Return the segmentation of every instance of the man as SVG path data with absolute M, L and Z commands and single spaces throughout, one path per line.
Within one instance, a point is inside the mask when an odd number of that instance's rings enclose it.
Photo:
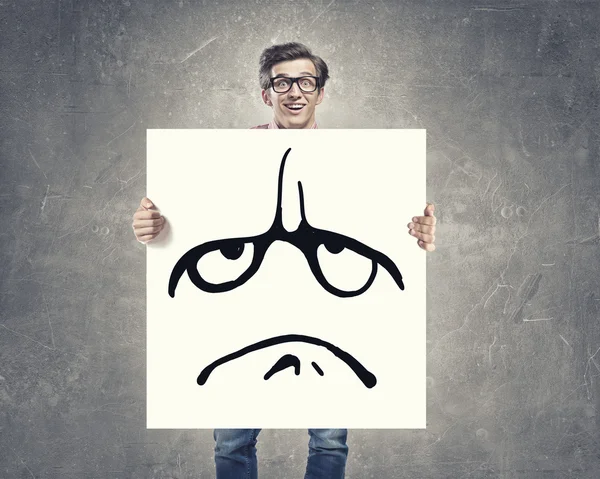
M 263 102 L 273 109 L 273 118 L 270 123 L 253 127 L 264 129 L 316 129 L 315 108 L 323 101 L 325 83 L 329 77 L 327 64 L 303 45 L 296 42 L 271 46 L 264 50 L 260 58 L 259 78 Z M 217 479 L 256 479 L 257 473 L 256 442 L 260 429 L 218 429 L 213 432 L 216 441 L 215 456 Z M 309 454 L 305 479 L 343 479 L 348 450 L 346 443 L 347 429 L 309 429 Z M 143 198 L 133 217 L 133 228 L 138 241 L 145 243 L 155 238 L 163 228 L 165 221 L 149 198 Z M 423 216 L 414 217 L 408 225 L 408 232 L 417 239 L 419 247 L 427 251 L 434 251 L 435 220 L 433 204 L 427 204 Z

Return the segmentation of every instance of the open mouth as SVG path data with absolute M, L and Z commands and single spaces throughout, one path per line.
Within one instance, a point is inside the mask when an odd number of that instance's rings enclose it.
M 226 363 L 239 358 L 251 352 L 270 347 L 279 344 L 293 342 L 303 342 L 314 345 L 324 347 L 341 360 L 353 371 L 364 385 L 369 389 L 374 387 L 377 383 L 376 377 L 351 355 L 332 344 L 315 337 L 291 334 L 271 338 L 263 340 L 245 347 L 235 352 L 222 357 L 205 367 L 197 378 L 197 384 L 201 386 L 205 384 L 212 372 L 218 367 Z M 290 354 L 283 356 L 264 377 L 266 381 L 276 373 L 290 367 L 294 367 L 296 375 L 299 375 L 300 369 L 300 364 L 298 358 Z M 325 374 L 317 364 L 313 362 L 313 367 L 321 377 Z
M 291 112 L 297 114 L 303 110 L 303 108 L 307 105 L 303 104 L 297 103 L 294 103 L 290 104 L 285 104 L 284 106 Z

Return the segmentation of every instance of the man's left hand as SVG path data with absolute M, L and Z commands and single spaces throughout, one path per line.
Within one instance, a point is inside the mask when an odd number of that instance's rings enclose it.
M 412 222 L 408 223 L 407 227 L 409 228 L 408 233 L 418 239 L 418 245 L 426 251 L 430 252 L 435 250 L 435 232 L 436 218 L 434 215 L 434 205 L 428 203 L 424 211 L 424 216 L 417 216 L 412 218 Z

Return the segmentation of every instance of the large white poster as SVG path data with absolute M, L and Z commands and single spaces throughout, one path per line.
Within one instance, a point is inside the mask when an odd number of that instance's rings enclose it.
M 147 248 L 147 426 L 153 428 L 425 428 L 425 255 L 405 228 L 414 216 L 423 214 L 425 203 L 425 130 L 147 130 L 147 194 L 165 216 L 168 226 Z

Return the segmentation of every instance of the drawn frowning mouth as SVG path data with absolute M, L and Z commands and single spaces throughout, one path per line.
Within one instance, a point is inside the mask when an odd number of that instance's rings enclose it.
M 203 386 L 207 381 L 212 372 L 218 367 L 224 364 L 244 356 L 249 353 L 279 344 L 294 342 L 302 342 L 319 346 L 324 347 L 341 360 L 348 365 L 367 388 L 373 388 L 377 383 L 376 377 L 351 355 L 338 347 L 330 343 L 314 337 L 302 335 L 291 334 L 274 337 L 254 343 L 228 355 L 224 356 L 205 367 L 197 378 L 197 384 Z M 293 365 L 298 376 L 301 365 L 298 358 L 292 355 L 284 355 L 265 375 L 264 379 L 267 380 L 276 373 Z M 322 376 L 324 372 L 313 362 L 312 364 L 316 371 Z

